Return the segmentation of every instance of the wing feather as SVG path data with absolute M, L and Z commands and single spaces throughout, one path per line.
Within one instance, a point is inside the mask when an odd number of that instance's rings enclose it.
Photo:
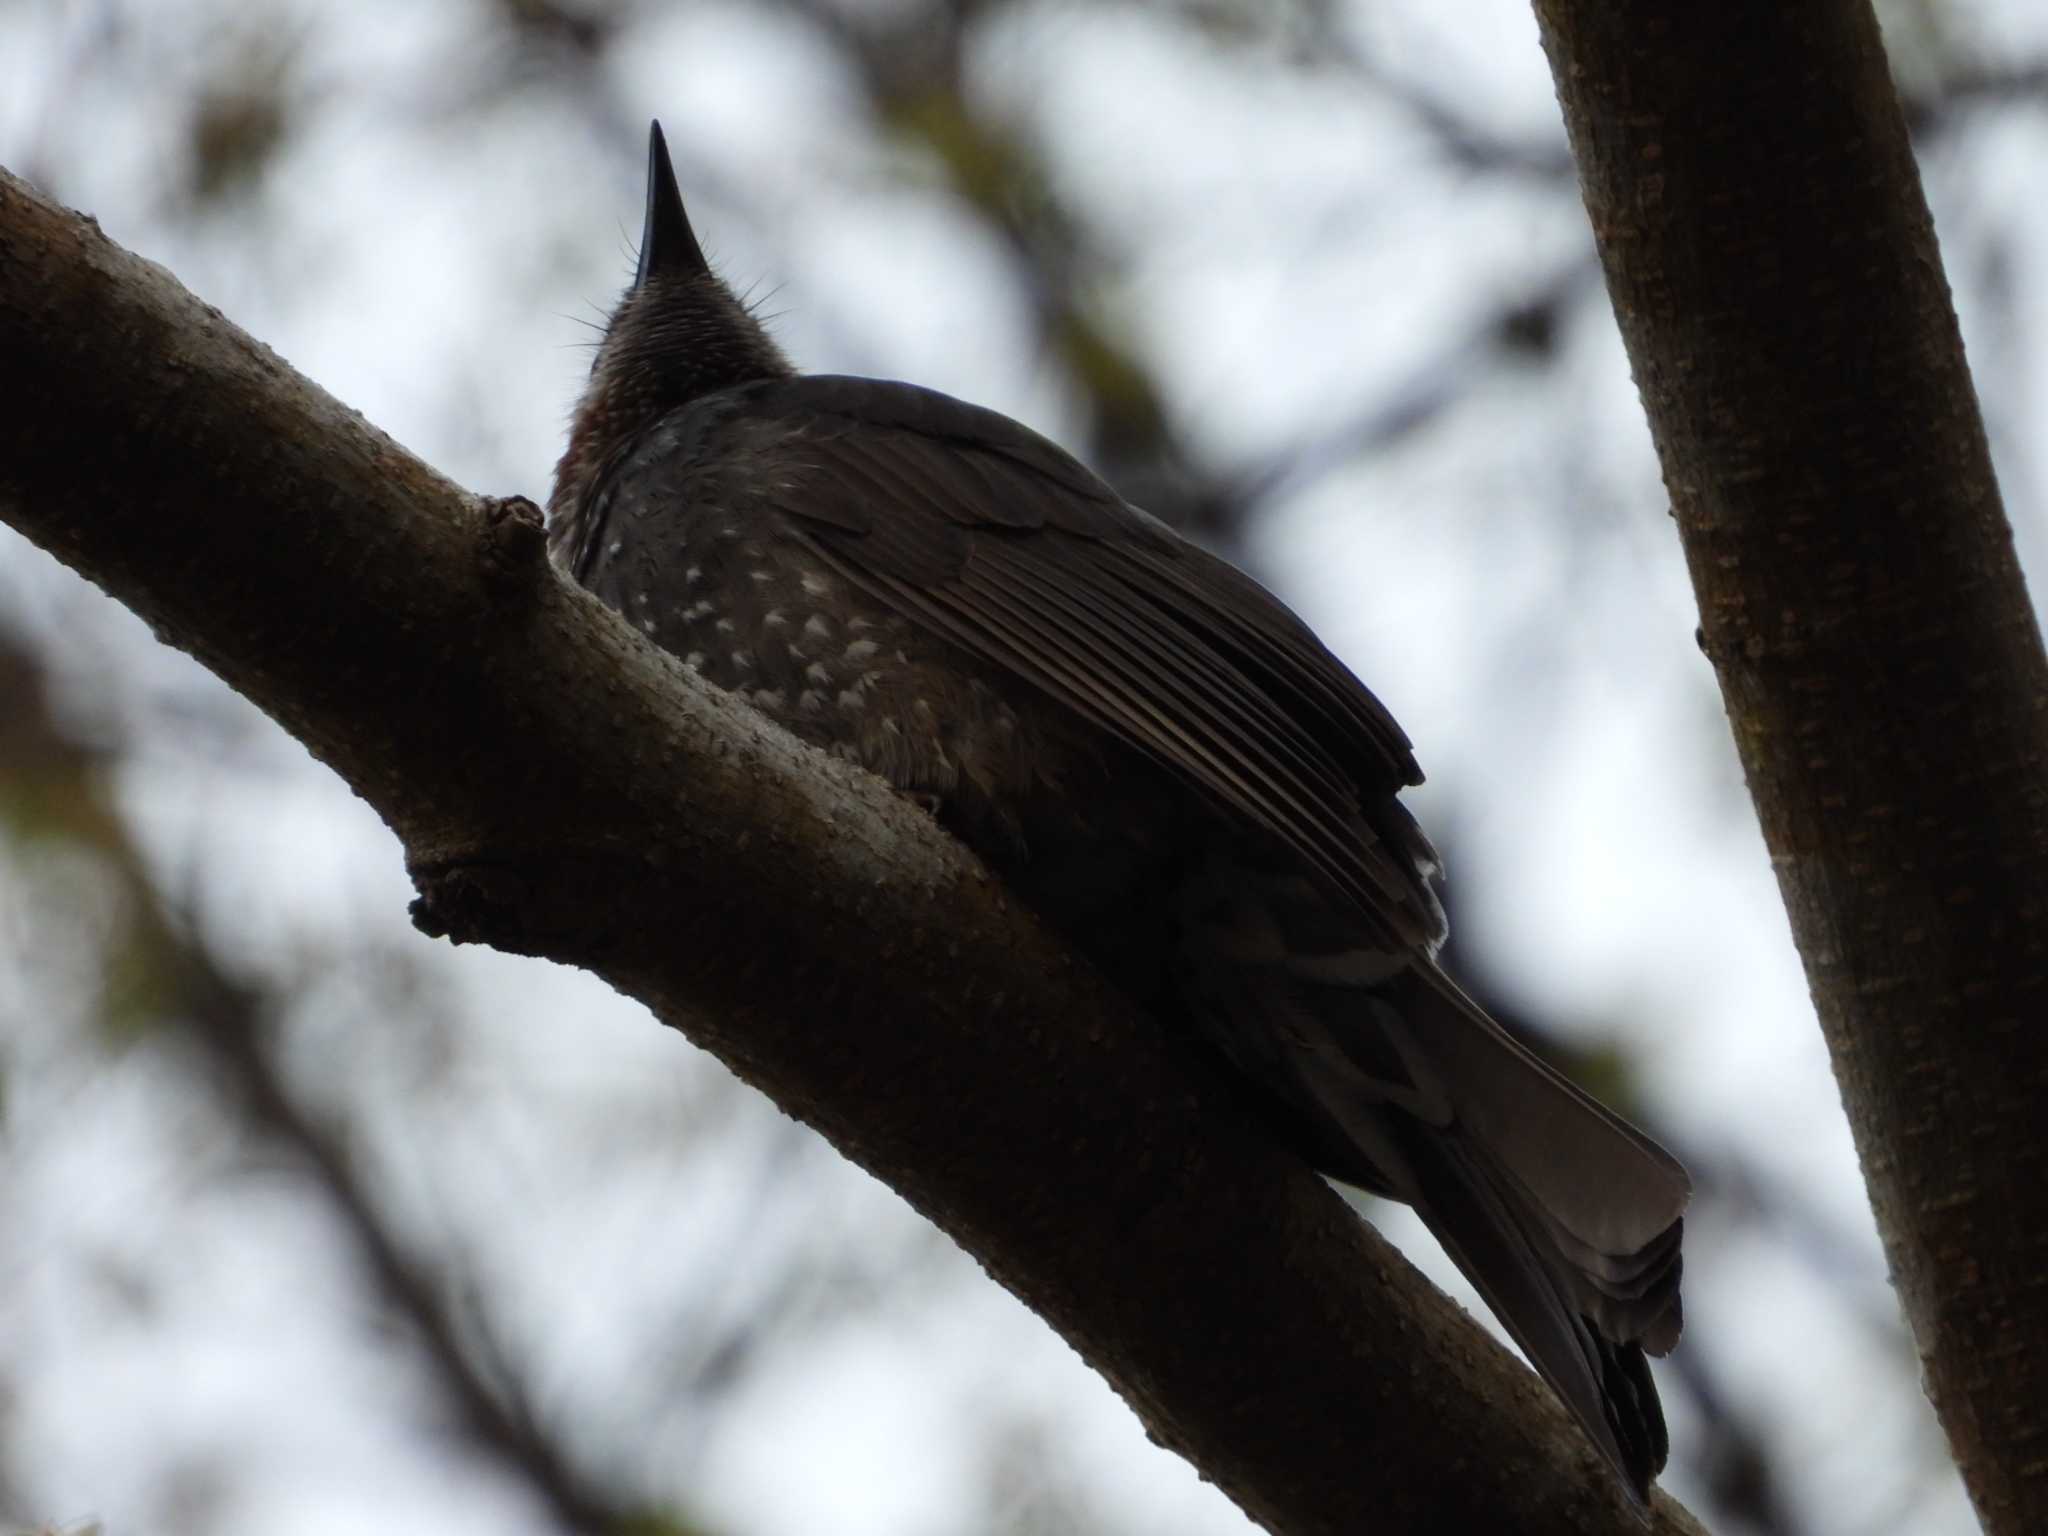
M 1355 802 L 1356 789 L 1344 782 L 1327 756 L 1318 762 L 1300 750 L 1295 729 L 1263 693 L 1251 687 L 1202 637 L 1162 613 L 1137 624 L 1107 603 L 1098 572 L 1054 567 L 1040 552 L 1007 544 L 984 560 L 978 550 L 963 585 L 986 598 L 1006 588 L 1023 594 L 1038 611 L 1088 637 L 1103 667 L 1133 679 L 1147 702 L 1165 706 L 1185 726 L 1201 759 L 1196 776 L 1214 785 L 1229 784 L 1231 805 L 1278 837 L 1291 841 L 1290 832 Z M 1354 901 L 1373 906 L 1375 896 L 1356 886 L 1353 872 L 1333 852 L 1342 845 L 1316 844 L 1301 848 L 1324 878 L 1347 888 Z M 1371 837 L 1361 822 L 1352 829 L 1354 837 Z
M 1419 778 L 1407 739 L 1377 700 L 1269 592 L 1128 505 L 1060 449 L 1008 419 L 915 387 L 824 375 L 748 386 L 743 420 L 790 470 L 769 494 L 787 529 L 850 582 L 1076 711 L 1287 847 L 1388 945 L 1427 948 L 1442 938 L 1442 914 L 1429 883 L 1435 857 L 1393 794 Z

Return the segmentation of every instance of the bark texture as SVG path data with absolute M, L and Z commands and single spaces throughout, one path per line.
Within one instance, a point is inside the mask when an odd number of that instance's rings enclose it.
M 469 498 L 91 224 L 0 172 L 0 389 L 0 515 L 121 600 L 263 707 L 377 808 L 406 844 L 422 927 L 590 968 L 648 1005 L 901 1192 L 1067 1337 L 1122 1393 L 1152 1430 L 1274 1532 L 1506 1529 L 1536 1533 L 1694 1531 L 1692 1519 L 1660 1494 L 1647 1527 L 1548 1392 L 1352 1215 L 1328 1187 L 1260 1136 L 1200 1062 L 1066 956 L 924 814 L 699 684 L 547 565 L 531 505 Z
M 1924 1363 L 1924 1378 L 1988 1531 L 2048 1531 L 2048 664 L 2012 547 L 1925 200 L 1867 0 L 1672 6 L 1657 0 L 1539 0 L 1536 5 L 1615 308 L 1654 434 L 1701 609 L 1701 646 L 1713 661 L 1852 1126 L 1892 1271 Z

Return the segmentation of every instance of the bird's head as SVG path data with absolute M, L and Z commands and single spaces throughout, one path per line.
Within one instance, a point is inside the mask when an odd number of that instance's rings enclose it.
M 633 280 L 614 308 L 594 358 L 589 381 L 574 412 L 567 448 L 558 464 L 550 509 L 550 527 L 565 528 L 576 521 L 608 465 L 648 426 L 667 412 L 704 396 L 755 380 L 788 376 L 793 370 L 754 315 L 712 270 L 687 219 L 660 124 L 650 124 L 646 203 L 639 257 Z

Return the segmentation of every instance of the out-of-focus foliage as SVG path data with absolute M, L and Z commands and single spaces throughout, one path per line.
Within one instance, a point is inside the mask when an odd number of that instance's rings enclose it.
M 1514 1017 L 1682 1150 L 1702 1186 L 1689 1236 L 1687 1344 L 1664 1370 L 1678 1492 L 1725 1532 L 1959 1532 L 1971 1528 L 1893 1309 L 1839 1113 L 1715 698 L 1529 18 L 1510 1 L 1083 6 L 1018 0 L 687 4 L 119 1 L 0 6 L 0 160 L 76 204 L 429 459 L 478 489 L 542 495 L 590 334 L 630 267 L 645 119 L 664 118 L 698 230 L 807 367 L 907 376 L 1009 411 L 1071 443 L 1137 498 L 1248 563 L 1298 606 L 1398 711 L 1433 777 L 1417 805 L 1450 853 L 1461 962 Z M 1068 1350 L 899 1203 L 688 1048 L 583 978 L 412 936 L 396 844 L 299 749 L 120 611 L 11 536 L 0 545 L 0 1523 L 110 1531 L 1189 1532 L 1244 1529 L 1228 1502 L 1160 1450 Z M 1885 14 L 2025 560 L 2041 570 L 2042 329 L 2048 270 L 2048 18 L 2020 0 L 1888 6 Z

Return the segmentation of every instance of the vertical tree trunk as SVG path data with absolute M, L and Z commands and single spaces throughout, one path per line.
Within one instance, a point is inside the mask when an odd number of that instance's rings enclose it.
M 1700 604 L 1702 647 L 1713 661 L 1830 1049 L 1896 1283 L 1919 1345 L 1927 1384 L 1987 1531 L 2048 1531 L 2048 732 L 2048 666 L 2012 548 L 1928 213 L 1868 0 L 1670 5 L 1660 0 L 1536 0 L 1614 306 L 1649 418 Z

